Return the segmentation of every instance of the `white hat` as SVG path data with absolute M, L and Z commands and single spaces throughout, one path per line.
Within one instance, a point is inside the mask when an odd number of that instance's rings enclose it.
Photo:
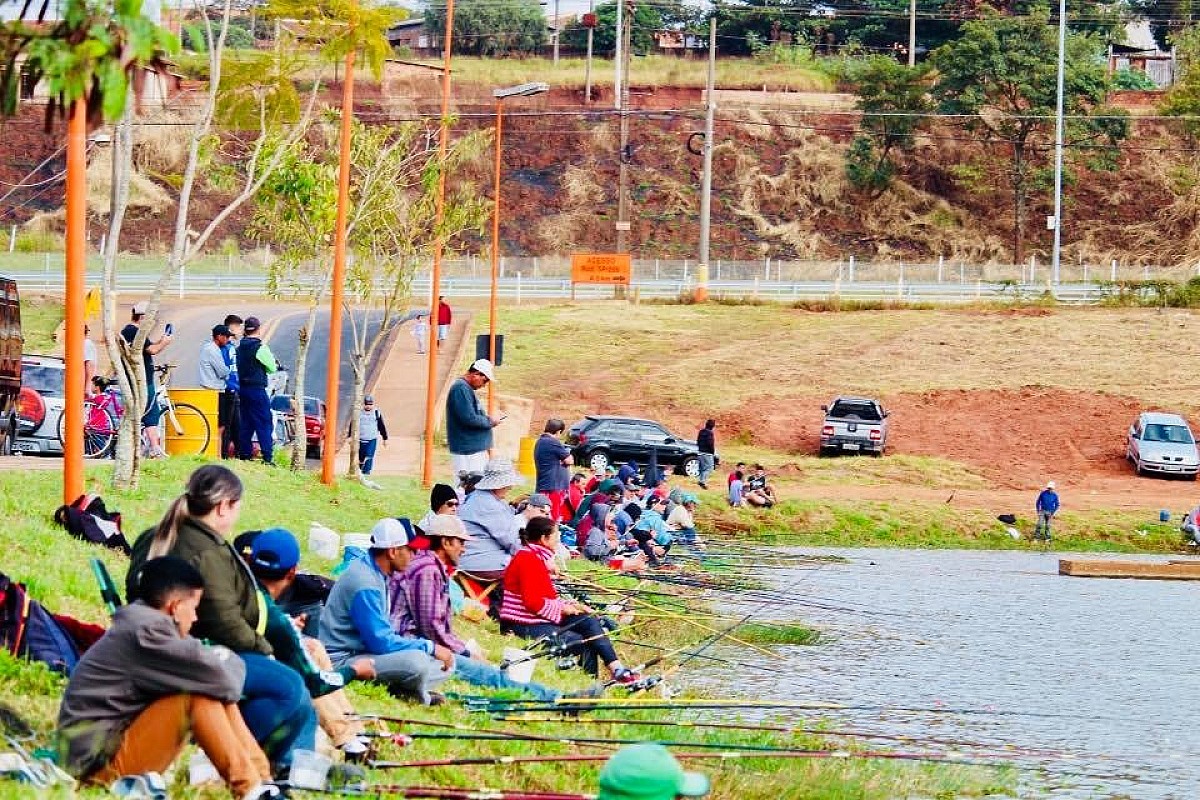
M 437 536 L 449 538 L 456 538 L 468 542 L 474 538 L 466 532 L 464 524 L 458 516 L 446 514 L 438 514 L 430 517 L 424 530 L 427 536 Z
M 145 315 L 148 309 L 149 301 L 140 301 L 132 306 L 132 314 L 140 316 Z
M 487 462 L 482 478 L 476 485 L 476 490 L 492 490 L 506 488 L 518 485 L 524 482 L 524 478 L 517 473 L 509 459 L 492 459 Z
M 494 368 L 492 362 L 487 359 L 478 359 L 471 365 L 470 369 L 483 375 L 490 381 L 494 381 Z
M 386 549 L 412 545 L 418 537 L 407 519 L 385 518 L 380 520 L 372 527 L 370 546 L 375 549 Z
M 1048 481 L 1046 485 L 1046 489 L 1053 490 L 1057 487 L 1056 486 L 1055 481 L 1051 480 L 1049 481 Z

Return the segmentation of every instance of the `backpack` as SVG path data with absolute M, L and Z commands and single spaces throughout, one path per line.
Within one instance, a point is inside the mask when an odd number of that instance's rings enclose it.
M 56 672 L 69 675 L 78 663 L 83 652 L 103 634 L 102 628 L 64 616 L 55 615 L 29 596 L 25 586 L 0 573 L 0 646 L 15 657 L 43 662 Z
M 121 530 L 121 512 L 108 512 L 102 498 L 82 495 L 71 504 L 60 506 L 54 516 L 54 521 L 67 529 L 70 534 L 81 540 L 95 544 L 99 544 L 121 552 L 130 556 L 131 548 Z

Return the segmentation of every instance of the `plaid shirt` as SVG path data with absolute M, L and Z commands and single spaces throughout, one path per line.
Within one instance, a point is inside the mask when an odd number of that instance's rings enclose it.
M 425 551 L 417 554 L 403 573 L 392 573 L 389 584 L 391 607 L 390 620 L 399 635 L 424 638 L 446 647 L 455 653 L 462 654 L 467 650 L 465 643 L 454 634 L 451 628 L 452 614 L 449 591 L 449 576 L 443 562 L 435 554 Z

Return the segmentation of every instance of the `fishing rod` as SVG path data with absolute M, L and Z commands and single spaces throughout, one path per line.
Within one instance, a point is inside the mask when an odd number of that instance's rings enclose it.
M 556 743 L 567 745 L 586 746 L 640 744 L 650 742 L 667 747 L 690 747 L 704 749 L 735 750 L 768 753 L 795 753 L 797 748 L 772 745 L 762 745 L 722 742 L 682 741 L 670 740 L 604 737 L 571 737 L 550 740 Z M 503 733 L 488 731 L 481 731 L 472 733 L 431 733 L 417 732 L 405 734 L 415 739 L 450 740 L 511 741 L 520 738 L 509 736 Z
M 729 699 L 676 698 L 666 702 L 653 698 L 631 698 L 563 698 L 553 702 L 536 700 L 481 698 L 471 705 L 482 706 L 485 702 L 490 708 L 476 710 L 486 710 L 496 713 L 519 711 L 564 711 L 575 713 L 586 711 L 637 710 L 678 710 L 683 708 L 704 710 L 737 709 L 902 712 L 947 715 L 954 714 L 988 716 L 1018 716 L 1036 718 L 1081 719 L 1120 721 L 1116 718 L 1089 715 L 1002 709 L 992 709 L 965 707 L 912 707 L 806 701 L 791 701 L 775 702 Z
M 534 641 L 536 647 L 538 642 L 544 648 L 538 652 L 528 654 L 520 658 L 512 660 L 505 659 L 500 662 L 500 669 L 549 657 L 560 657 L 569 654 L 569 648 L 619 634 L 653 621 L 652 619 L 638 620 L 627 625 L 616 628 L 611 631 L 605 630 L 598 634 L 568 644 L 556 639 L 557 635 L 568 630 L 590 615 L 585 614 L 570 624 L 562 628 L 555 634 L 549 634 Z
M 578 742 L 569 738 L 530 734 L 515 730 L 503 728 L 495 728 L 481 729 L 475 726 L 418 719 L 373 714 L 371 715 L 347 715 L 344 719 L 358 721 L 371 721 L 384 722 L 401 725 L 411 725 L 432 727 L 452 730 L 456 733 L 437 736 L 415 733 L 403 734 L 412 738 L 478 739 L 477 734 L 489 734 L 492 738 L 553 743 L 568 745 L 578 744 L 610 750 L 617 749 L 599 742 L 593 743 Z M 464 733 L 470 735 L 458 735 Z
M 677 752 L 672 754 L 679 760 L 712 760 L 727 761 L 773 759 L 787 759 L 892 760 L 992 768 L 999 768 L 1010 763 L 999 759 L 967 758 L 944 756 L 935 753 L 873 750 L 855 751 L 824 749 L 794 749 L 760 753 L 758 752 L 731 750 L 719 752 Z M 587 762 L 606 761 L 610 756 L 583 754 L 515 756 L 492 756 L 407 762 L 373 760 L 366 763 L 371 769 L 416 769 L 455 766 L 473 766 Z
M 290 794 L 296 793 L 346 797 L 379 797 L 390 796 L 414 798 L 441 798 L 445 800 L 595 800 L 595 795 L 585 794 L 482 788 L 476 789 L 442 786 L 409 786 L 397 784 L 372 785 L 339 790 L 331 789 L 318 789 L 293 786 L 286 782 L 277 783 Z
M 1033 748 L 960 739 L 889 734 L 851 729 L 838 729 L 741 723 L 704 722 L 691 720 L 653 720 L 583 717 L 537 717 L 504 715 L 492 717 L 497 721 L 546 724 L 643 726 L 745 731 L 794 735 L 829 736 L 897 741 L 914 744 L 929 744 L 952 747 L 967 747 L 1036 756 L 1055 757 L 1077 757 L 1071 751 L 1049 748 Z
M 673 650 L 663 652 L 646 662 L 633 669 L 634 673 L 643 674 L 641 678 L 629 686 L 630 693 L 638 691 L 651 689 L 676 672 L 705 649 L 726 637 L 752 617 L 752 612 L 729 627 L 710 636 L 696 645 L 689 645 Z M 694 652 L 670 670 L 659 676 L 648 676 L 644 674 L 648 669 L 666 660 L 682 653 L 694 647 Z M 608 686 L 616 683 L 615 679 L 605 685 Z
M 777 673 L 779 669 L 759 664 L 739 661 L 697 653 L 696 656 L 702 660 L 747 669 L 751 669 L 773 673 Z M 620 643 L 625 646 L 643 648 L 658 651 L 667 651 L 665 647 L 635 640 L 621 639 Z
M 766 649 L 734 637 L 730 636 L 729 640 L 756 651 L 771 658 L 776 658 L 778 654 Z M 717 633 L 717 630 L 700 622 L 691 619 L 681 614 L 675 614 L 670 617 L 679 620 L 711 633 Z M 665 611 L 644 600 L 638 600 L 635 598 L 630 598 L 632 602 L 647 606 L 661 611 Z M 584 584 L 589 581 L 583 580 Z

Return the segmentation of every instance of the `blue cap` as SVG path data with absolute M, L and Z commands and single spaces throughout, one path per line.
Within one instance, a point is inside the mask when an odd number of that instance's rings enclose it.
M 300 557 L 300 549 L 296 537 L 285 528 L 271 528 L 265 530 L 253 539 L 249 561 L 252 567 L 274 573 L 285 573 L 298 565 Z

